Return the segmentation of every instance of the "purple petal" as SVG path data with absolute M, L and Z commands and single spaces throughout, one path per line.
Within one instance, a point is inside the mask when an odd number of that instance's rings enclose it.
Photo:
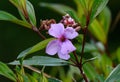
M 51 24 L 51 27 L 48 32 L 50 35 L 55 37 L 58 38 L 64 33 L 64 27 L 62 23 L 58 23 L 60 24 Z
M 57 40 L 52 40 L 52 41 L 48 43 L 46 50 L 46 53 L 50 55 L 55 55 L 58 51 L 60 48 L 59 41 Z
M 67 40 L 66 41 L 62 43 L 61 48 L 61 53 L 66 54 L 67 54 L 74 51 L 75 49 L 76 51 L 76 49 L 72 43 L 70 42 L 72 41 Z
M 58 54 L 59 58 L 62 59 L 67 60 L 71 57 L 70 56 L 69 54 L 64 54 L 59 51 Z
M 78 36 L 78 33 L 75 31 L 76 30 L 71 27 L 67 27 L 65 30 L 65 34 L 66 38 L 71 39 L 72 39 Z

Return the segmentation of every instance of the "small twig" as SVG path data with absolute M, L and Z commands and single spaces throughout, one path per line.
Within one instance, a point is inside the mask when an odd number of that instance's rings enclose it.
M 41 33 L 38 29 L 37 27 L 32 26 L 33 31 L 35 32 L 44 40 L 47 38 L 43 35 Z
M 41 71 L 38 69 L 34 67 L 27 65 L 25 65 L 23 66 L 37 73 L 41 74 Z M 50 78 L 51 78 L 51 76 L 45 73 L 43 73 L 45 77 Z
M 73 64 L 69 64 L 75 66 L 76 66 L 77 63 L 72 59 L 69 60 L 74 63 Z
M 74 56 L 76 60 L 77 64 L 79 64 L 78 56 L 77 55 L 75 51 L 73 51 Z
M 83 37 L 83 41 L 82 46 L 81 55 L 80 62 L 82 63 L 83 54 L 84 54 L 85 41 L 86 37 L 85 39 L 86 36 L 87 28 L 86 26 L 83 31 L 84 31 Z
M 26 11 L 25 19 L 26 19 L 28 23 L 32 25 L 32 30 L 38 34 L 42 39 L 46 39 L 44 35 L 42 35 L 38 28 L 35 26 L 34 27 L 32 23 L 31 23 L 27 12 Z
M 86 76 L 83 71 L 82 66 L 82 64 L 79 64 L 79 69 L 83 78 L 85 81 L 86 82 L 88 82 L 88 80 Z
M 82 66 L 86 63 L 94 60 L 98 58 L 99 57 L 95 57 L 90 59 L 89 59 L 83 62 L 82 65 Z
M 87 78 L 82 69 L 83 65 L 82 67 L 82 61 L 80 62 L 78 61 L 78 57 L 75 51 L 73 51 L 74 57 L 75 55 L 76 61 L 75 66 L 78 67 L 82 76 L 85 81 L 86 82 L 88 82 Z

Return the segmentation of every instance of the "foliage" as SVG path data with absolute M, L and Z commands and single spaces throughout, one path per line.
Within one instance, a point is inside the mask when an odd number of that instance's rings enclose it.
M 120 81 L 119 77 L 120 77 L 119 71 L 120 73 L 120 65 L 117 63 L 115 69 L 113 65 L 116 63 L 112 60 L 117 60 L 116 62 L 120 62 L 120 55 L 119 57 L 120 49 L 120 48 L 116 49 L 115 56 L 109 56 L 114 54 L 108 52 L 108 44 L 107 39 L 111 21 L 111 13 L 108 7 L 106 6 L 109 0 L 73 0 L 73 1 L 76 5 L 76 9 L 73 8 L 69 6 L 57 3 L 47 3 L 43 2 L 39 3 L 39 6 L 49 8 L 61 14 L 61 15 L 65 15 L 62 20 L 58 23 L 62 23 L 65 27 L 70 27 L 75 29 L 71 31 L 77 31 L 78 33 L 78 37 L 73 40 L 69 40 L 75 45 L 76 49 L 76 50 L 71 52 L 70 55 L 70 59 L 68 60 L 64 60 L 59 58 L 46 56 L 45 51 L 46 46 L 52 41 L 56 38 L 57 38 L 62 41 L 59 46 L 67 39 L 63 38 L 59 38 L 55 36 L 55 38 L 49 38 L 48 34 L 52 35 L 49 30 L 49 29 L 53 27 L 51 25 L 56 23 L 55 19 L 48 20 L 44 20 L 40 19 L 41 21 L 40 25 L 36 23 L 38 23 L 34 7 L 30 1 L 26 0 L 9 0 L 9 2 L 13 4 L 18 10 L 19 16 L 20 14 L 21 19 L 19 19 L 13 15 L 5 11 L 0 10 L 0 20 L 5 21 L 7 21 L 29 28 L 29 30 L 32 30 L 40 36 L 41 40 L 40 42 L 22 51 L 18 56 L 13 62 L 8 63 L 8 65 L 12 65 L 15 66 L 15 70 L 11 70 L 5 63 L 1 62 L 0 63 L 0 75 L 1 75 L 15 82 L 68 82 L 72 82 L 74 81 L 81 82 L 85 79 L 85 82 L 91 81 L 89 82 L 118 82 Z M 40 51 L 39 56 L 34 53 Z M 28 69 L 32 71 L 30 73 L 25 70 Z M 67 50 L 69 50 L 69 49 L 70 45 L 68 48 L 63 48 Z M 86 42 L 86 37 L 90 37 L 88 39 Z M 61 48 L 57 51 L 60 52 Z M 48 70 L 46 74 L 45 67 L 47 71 Z M 45 30 L 45 33 L 41 33 L 44 32 Z M 66 53 L 68 54 L 69 51 Z M 61 53 L 64 55 L 66 54 Z

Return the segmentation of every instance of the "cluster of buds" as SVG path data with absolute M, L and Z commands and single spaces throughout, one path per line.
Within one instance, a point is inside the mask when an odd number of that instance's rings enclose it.
M 78 23 L 76 23 L 74 19 L 68 14 L 67 13 L 64 17 L 63 15 L 63 19 L 59 22 L 61 23 L 66 27 L 72 27 L 77 31 L 79 31 L 81 27 L 80 26 Z M 41 21 L 41 25 L 39 29 L 40 30 L 44 30 L 42 29 L 49 30 L 51 26 L 51 24 L 56 24 L 56 21 L 53 19 L 49 19 L 51 20 L 43 20 Z
M 76 23 L 74 19 L 68 14 L 67 13 L 64 17 L 63 15 L 63 18 L 60 22 L 66 27 L 72 27 L 77 31 L 81 30 L 80 29 L 80 27 L 78 23 Z
M 50 29 L 50 25 L 53 24 L 55 24 L 57 22 L 53 19 L 49 19 L 51 20 L 45 20 L 41 21 L 41 25 L 39 29 L 40 30 L 44 30 L 42 29 L 49 30 Z

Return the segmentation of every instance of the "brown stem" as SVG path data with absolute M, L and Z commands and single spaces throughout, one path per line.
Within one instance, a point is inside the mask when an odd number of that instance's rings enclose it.
M 90 19 L 89 15 L 87 15 L 86 20 L 86 25 L 84 29 L 83 30 L 83 39 L 82 48 L 81 55 L 80 62 L 78 66 L 79 69 L 81 73 L 83 78 L 85 81 L 86 82 L 88 82 L 87 76 L 85 75 L 83 70 L 82 67 L 83 69 L 82 61 L 84 53 L 84 50 L 86 37 L 87 32 L 90 20 L 88 19 Z
M 36 32 L 44 41 L 46 38 L 46 37 L 40 33 L 40 32 L 37 27 L 35 27 L 33 26 L 32 28 L 34 32 Z
M 75 51 L 73 51 L 74 56 L 76 60 L 76 63 L 79 64 L 78 56 L 77 55 Z
M 31 23 L 29 18 L 27 10 L 22 9 L 24 10 L 23 11 L 24 16 L 28 23 L 30 23 L 32 26 L 32 30 L 38 34 L 42 39 L 46 39 L 44 35 L 42 35 L 38 28 Z
M 69 60 L 74 63 L 69 65 L 77 66 L 75 65 L 78 63 L 75 63 L 77 62 L 72 59 Z
M 72 62 L 74 63 L 76 67 L 78 67 L 82 76 L 85 81 L 86 82 L 88 82 L 87 78 L 83 71 L 82 67 L 83 67 L 82 63 L 82 59 L 81 58 L 81 62 L 79 62 L 78 57 L 75 51 L 73 51 L 73 53 L 76 59 L 76 63 Z
M 29 16 L 26 20 L 32 25 L 32 30 L 35 32 L 44 40 L 47 38 L 43 35 L 41 33 L 37 27 L 33 26 L 31 22 L 30 21 Z
M 81 62 L 78 66 L 79 69 L 82 76 L 85 81 L 86 82 L 88 82 L 88 80 L 86 76 L 83 71 L 82 67 L 83 67 Z
M 84 53 L 85 41 L 86 38 L 85 38 L 87 30 L 87 27 L 85 27 L 83 37 L 82 49 L 81 54 L 80 62 L 78 66 L 83 78 L 85 81 L 86 82 L 88 82 L 88 80 L 85 74 L 84 73 L 82 67 L 83 69 L 82 61 Z
M 81 56 L 80 63 L 82 63 L 83 54 L 84 54 L 85 41 L 86 38 L 85 38 L 87 30 L 87 27 L 85 27 L 83 31 L 84 32 L 83 37 L 83 41 L 82 45 Z

